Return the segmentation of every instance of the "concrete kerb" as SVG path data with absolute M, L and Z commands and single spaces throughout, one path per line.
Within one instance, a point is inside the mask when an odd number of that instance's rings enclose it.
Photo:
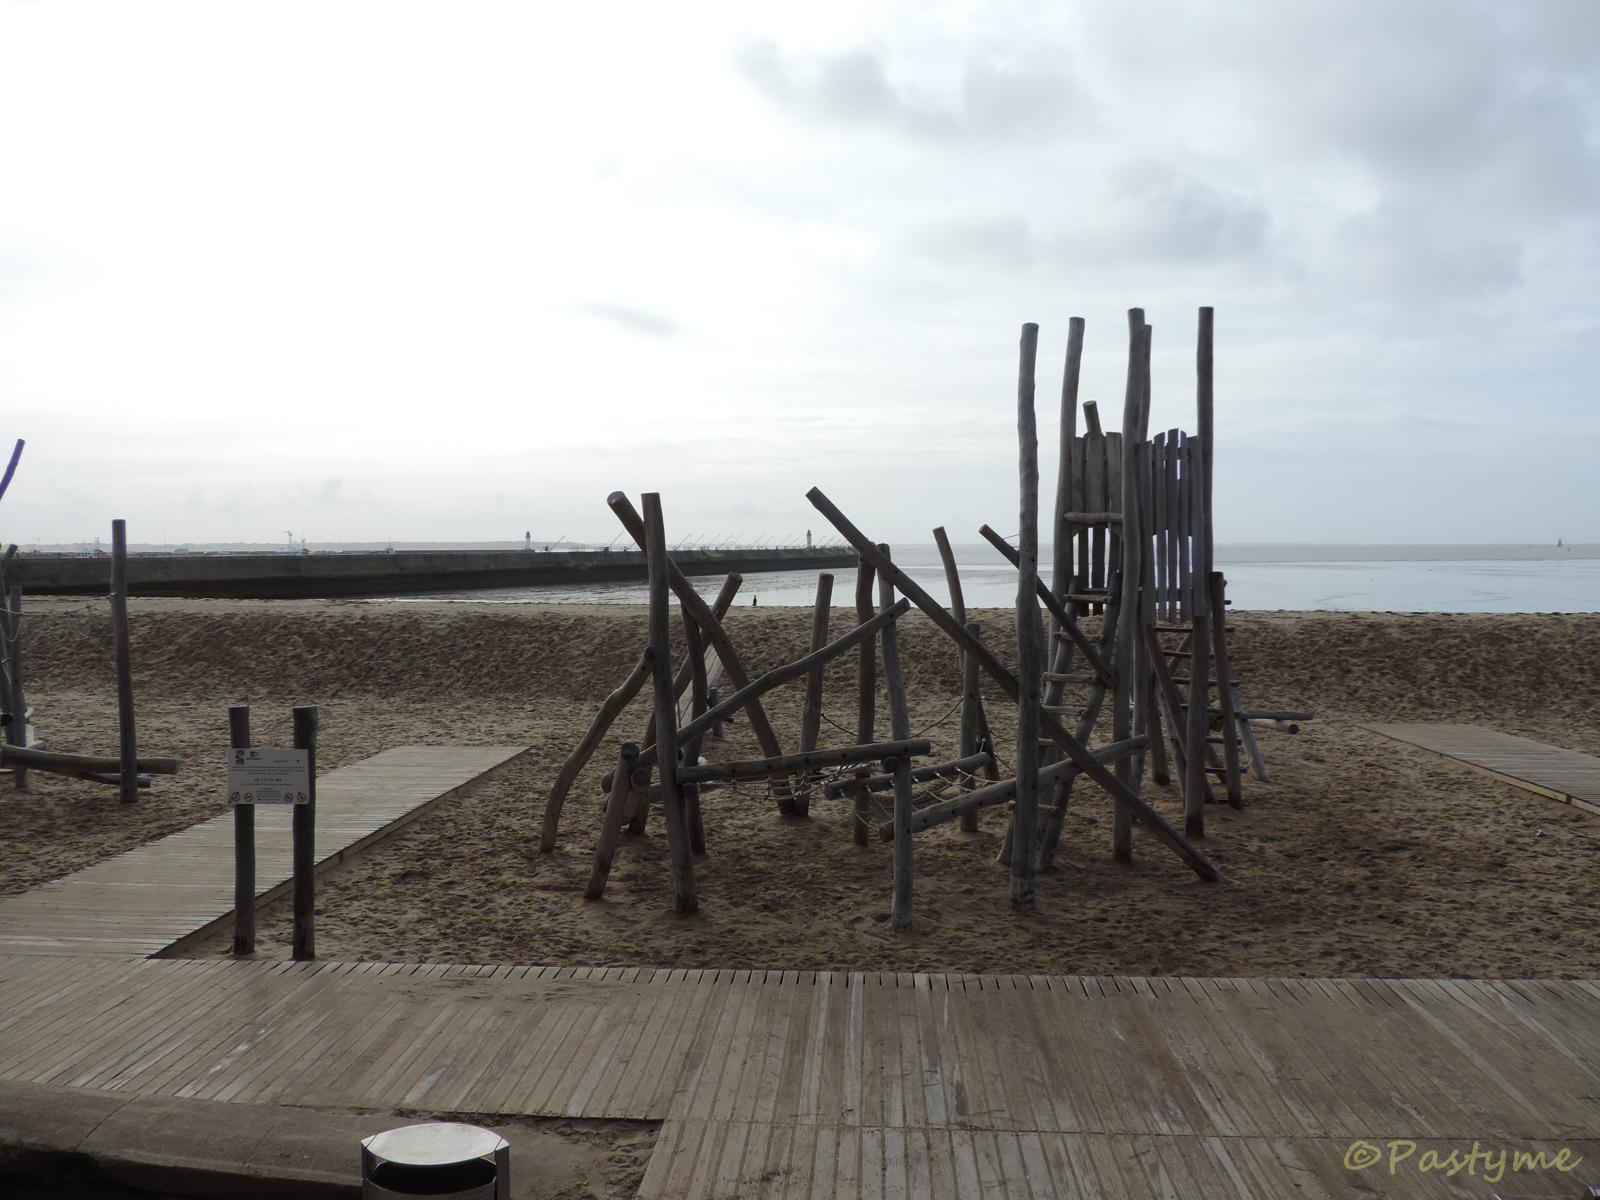
M 237 1200 L 347 1200 L 360 1196 L 360 1139 L 420 1119 L 391 1113 L 352 1113 L 281 1106 L 124 1095 L 95 1090 L 0 1082 L 0 1172 L 64 1186 L 102 1180 L 169 1196 Z M 583 1163 L 572 1146 L 554 1132 L 509 1126 L 497 1129 L 511 1143 L 513 1198 L 543 1196 L 583 1175 Z

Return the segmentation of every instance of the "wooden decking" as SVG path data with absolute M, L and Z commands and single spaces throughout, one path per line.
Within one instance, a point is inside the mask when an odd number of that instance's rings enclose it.
M 1450 757 L 1503 782 L 1600 815 L 1600 757 L 1557 747 L 1469 724 L 1369 724 L 1366 729 Z
M 1516 1195 L 1600 1180 L 1600 981 L 1259 980 L 989 976 L 232 962 L 0 956 L 0 1079 L 240 1102 L 664 1120 L 642 1196 L 789 1196 L 1489 1196 L 1482 1179 L 1343 1167 L 1352 1140 L 1412 1139 L 1424 1148 L 1569 1149 L 1587 1160 L 1575 1175 L 1507 1175 L 1498 1190 Z
M 0 899 L 0 953 L 141 956 L 181 947 L 231 919 L 233 900 L 233 817 L 219 794 L 219 816 L 18 895 Z M 390 750 L 318 779 L 316 846 L 320 870 L 388 835 L 477 778 L 524 753 L 525 747 L 407 747 Z M 290 888 L 292 870 L 290 830 L 293 806 L 273 805 L 256 807 L 258 905 L 272 901 Z

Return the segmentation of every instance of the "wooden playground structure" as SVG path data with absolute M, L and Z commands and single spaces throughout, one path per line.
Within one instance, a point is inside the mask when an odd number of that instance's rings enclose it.
M 119 741 L 119 755 L 106 757 L 48 751 L 32 734 L 31 709 L 27 704 L 24 686 L 22 638 L 23 624 L 22 589 L 7 580 L 7 570 L 19 547 L 9 544 L 0 558 L 0 680 L 0 710 L 4 723 L 4 740 L 0 747 L 0 769 L 10 771 L 16 791 L 27 792 L 30 769 L 117 787 L 122 803 L 135 803 L 139 790 L 151 788 L 153 774 L 176 775 L 181 765 L 175 757 L 138 757 L 127 606 L 127 558 L 125 521 L 114 520 L 109 596 L 114 635 Z M 0 499 L 4 496 L 13 479 L 24 448 L 25 440 L 17 439 L 0 482 Z
M 897 930 L 911 927 L 914 835 L 949 820 L 974 831 L 979 810 L 1006 803 L 1012 813 L 1000 860 L 1010 866 L 1012 904 L 1023 911 L 1035 907 L 1036 873 L 1053 869 L 1074 784 L 1086 776 L 1112 800 L 1112 855 L 1131 862 L 1133 826 L 1141 823 L 1207 883 L 1223 876 L 1193 840 L 1204 837 L 1207 804 L 1243 805 L 1243 761 L 1268 778 L 1251 724 L 1310 720 L 1311 713 L 1246 709 L 1229 655 L 1224 578 L 1212 567 L 1213 311 L 1201 308 L 1196 346 L 1197 433 L 1174 429 L 1149 435 L 1152 329 L 1138 308 L 1129 312 L 1127 369 L 1121 431 L 1104 431 L 1094 402 L 1083 403 L 1084 432 L 1077 430 L 1085 322 L 1071 319 L 1060 403 L 1060 464 L 1049 524 L 1054 557 L 1048 583 L 1039 572 L 1040 489 L 1035 404 L 1038 326 L 1022 326 L 1018 369 L 1019 531 L 1015 545 L 985 524 L 978 532 L 1017 569 L 1017 671 L 1003 664 L 968 621 L 956 561 L 945 529 L 935 529 L 952 603 L 942 606 L 817 487 L 806 497 L 858 555 L 855 628 L 829 641 L 833 576 L 820 576 L 809 653 L 751 681 L 723 619 L 741 580 L 731 575 L 715 603 L 708 606 L 670 560 L 659 494 L 645 494 L 642 515 L 620 491 L 607 503 L 649 559 L 649 621 L 647 641 L 634 670 L 606 702 L 556 778 L 547 802 L 540 849 L 553 850 L 567 793 L 618 715 L 649 681 L 653 689 L 652 717 L 639 742 L 622 742 L 602 786 L 607 795 L 587 897 L 601 897 L 624 830 L 641 833 L 651 805 L 659 801 L 665 823 L 678 912 L 696 912 L 695 859 L 706 852 L 700 796 L 707 789 L 760 781 L 781 813 L 806 817 L 813 794 L 851 802 L 855 842 L 867 844 L 874 796 L 892 794 L 892 814 L 877 828 L 894 847 L 893 918 Z M 953 641 L 961 654 L 963 684 L 958 754 L 948 761 L 923 763 L 933 744 L 911 733 L 895 623 L 913 604 Z M 824 665 L 857 649 L 857 739 L 850 745 L 818 748 Z M 806 680 L 800 748 L 785 754 L 761 703 L 767 692 L 802 677 Z M 978 680 L 985 675 L 1017 709 L 1012 775 L 1003 779 Z M 743 711 L 764 757 L 751 761 L 704 762 L 707 735 Z M 1142 793 L 1146 766 L 1157 785 L 1177 781 L 1183 804 L 1181 833 Z M 669 594 L 678 597 L 687 653 L 673 670 Z M 889 704 L 890 740 L 873 740 L 880 667 Z M 734 690 L 721 700 L 709 684 L 724 675 Z

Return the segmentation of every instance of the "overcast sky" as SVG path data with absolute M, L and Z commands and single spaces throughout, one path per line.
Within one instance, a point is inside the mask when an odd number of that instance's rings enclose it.
M 823 525 L 802 494 L 816 483 L 877 538 L 924 541 L 935 523 L 968 542 L 981 522 L 1016 527 L 1015 346 L 1022 321 L 1041 324 L 1041 441 L 1052 448 L 1067 317 L 1088 319 L 1084 393 L 1119 421 L 1127 307 L 1143 306 L 1155 328 L 1154 427 L 1192 426 L 1195 308 L 1216 306 L 1219 541 L 1600 541 L 1600 0 L 1474 3 L 857 3 L 566 5 L 0 3 L 0 438 L 30 443 L 0 516 L 0 538 L 21 543 L 92 538 L 124 515 L 134 541 L 441 539 L 610 538 L 609 490 L 662 490 L 670 536 L 794 536 Z

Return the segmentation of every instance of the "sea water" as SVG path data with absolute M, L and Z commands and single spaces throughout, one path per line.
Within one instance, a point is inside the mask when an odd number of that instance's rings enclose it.
M 1215 565 L 1227 576 L 1228 594 L 1234 609 L 1413 612 L 1600 612 L 1600 545 L 1285 545 L 1218 545 Z M 517 603 L 645 603 L 643 582 L 585 584 L 460 592 L 408 599 Z M 1017 572 L 987 543 L 954 546 L 965 602 L 969 608 L 1000 608 L 1015 605 Z M 815 601 L 815 571 L 747 573 L 735 603 L 776 607 L 808 607 Z M 940 603 L 949 603 L 945 577 L 936 547 L 927 544 L 894 547 L 895 562 Z M 853 604 L 855 573 L 845 568 L 835 572 L 833 603 L 839 607 Z M 721 588 L 721 576 L 706 576 L 693 578 L 698 591 L 709 599 Z M 1041 552 L 1041 573 L 1048 581 L 1050 554 L 1047 546 Z

